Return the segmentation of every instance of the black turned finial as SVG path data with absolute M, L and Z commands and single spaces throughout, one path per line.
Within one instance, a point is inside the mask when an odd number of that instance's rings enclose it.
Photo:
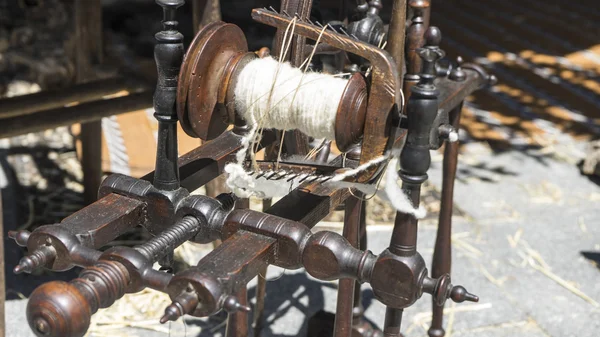
M 380 11 L 383 7 L 381 0 L 372 0 L 368 2 L 369 8 L 368 13 L 372 15 L 378 15 Z
M 175 19 L 177 9 L 185 4 L 185 0 L 156 0 L 156 3 L 162 7 L 164 12 L 164 19 L 163 24 L 164 30 L 176 30 L 177 22 Z
M 441 30 L 434 26 L 430 26 L 427 30 L 424 36 L 426 41 L 426 46 L 429 47 L 439 47 L 440 43 L 441 43 L 442 37 Z
M 425 33 L 426 46 L 416 50 L 422 61 L 422 70 L 418 84 L 411 88 L 411 94 L 407 106 L 408 121 L 407 125 L 408 131 L 405 145 L 400 157 L 400 165 L 402 169 L 399 175 L 405 183 L 423 183 L 427 178 L 427 171 L 430 167 L 431 159 L 429 151 L 429 143 L 431 130 L 439 108 L 438 97 L 440 93 L 433 82 L 437 76 L 435 66 L 436 62 L 445 54 L 439 47 L 441 40 L 441 33 L 438 28 L 431 26 Z
M 444 51 L 439 47 L 442 37 L 441 32 L 438 27 L 430 26 L 427 30 L 424 36 L 426 43 L 425 47 L 417 49 L 417 54 L 422 58 L 423 64 L 420 85 L 424 87 L 433 86 L 433 82 L 437 76 L 435 66 L 436 62 L 445 55 Z
M 456 67 L 455 67 L 450 71 L 449 78 L 454 81 L 460 82 L 465 80 L 467 75 L 461 66 L 463 62 L 462 56 L 458 56 L 456 60 Z
M 179 179 L 177 141 L 176 93 L 177 89 L 179 72 L 184 54 L 183 35 L 177 31 L 176 10 L 184 4 L 185 0 L 155 0 L 163 9 L 164 14 L 163 23 L 163 30 L 156 34 L 155 59 L 157 65 L 158 79 L 154 100 L 155 117 L 159 123 L 156 163 L 154 178 L 154 184 L 158 189 L 170 191 L 180 188 Z
M 358 14 L 360 18 L 364 17 L 367 12 L 369 8 L 369 6 L 366 0 L 358 0 L 357 3 L 356 11 Z

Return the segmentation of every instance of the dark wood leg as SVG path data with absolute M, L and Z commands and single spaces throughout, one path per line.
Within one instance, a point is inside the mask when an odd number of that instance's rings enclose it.
M 83 173 L 84 197 L 86 204 L 90 204 L 96 201 L 98 192 L 102 179 L 102 132 L 101 121 L 82 124 L 80 137 L 81 145 L 81 162 Z
M 227 320 L 227 324 L 225 336 L 228 337 L 244 337 L 248 336 L 249 329 L 248 322 L 248 312 L 240 310 L 229 314 Z M 247 289 L 244 285 L 244 287 L 240 289 L 236 295 L 236 297 L 242 306 L 247 306 Z M 249 208 L 249 199 L 246 198 L 237 200 L 235 207 L 238 209 L 245 209 Z
M 355 290 L 355 281 L 352 279 L 339 279 L 339 284 L 337 300 L 337 304 L 334 328 L 334 337 L 346 337 L 351 335 L 352 327 L 353 313 Z M 351 197 L 345 200 L 345 209 L 343 235 L 353 247 L 359 247 L 359 234 L 362 210 L 362 201 L 355 197 Z
M 227 337 L 244 337 L 248 336 L 249 329 L 248 322 L 248 313 L 240 310 L 234 313 L 228 315 L 226 332 L 225 335 Z M 236 295 L 238 300 L 241 305 L 246 306 L 247 304 L 247 288 L 243 287 Z
M 257 281 L 256 298 L 256 303 L 254 308 L 253 325 L 254 333 L 254 337 L 259 337 L 262 330 L 264 319 L 264 313 L 266 290 L 266 286 L 267 282 L 266 277 L 268 266 L 264 266 L 259 273 Z M 263 211 L 264 211 L 271 207 L 272 201 L 271 199 L 264 199 L 263 202 Z
M 362 302 L 361 284 L 359 282 L 355 282 L 354 289 L 354 294 L 352 330 L 352 337 L 382 337 L 383 333 L 379 330 L 373 327 L 369 322 L 364 319 L 364 309 Z M 359 249 L 363 250 L 367 250 L 367 238 L 366 217 L 367 213 L 366 206 L 366 201 L 362 200 L 362 211 L 360 215 L 359 244 Z
M 432 266 L 431 277 L 437 278 L 445 274 L 449 274 L 451 270 L 451 233 L 453 202 L 453 195 L 454 183 L 456 175 L 459 144 L 457 141 L 453 143 L 446 143 L 445 147 L 443 163 L 443 174 L 441 204 L 439 216 L 439 222 L 433 258 Z M 432 323 L 427 335 L 431 337 L 442 337 L 446 334 L 443 328 L 443 306 L 439 306 L 432 302 Z M 459 128 L 462 103 L 450 115 L 451 121 L 456 130 Z
M 402 334 L 400 333 L 403 311 L 403 309 L 398 309 L 387 307 L 386 310 L 384 325 L 384 329 L 383 333 L 385 337 L 402 337 Z
M 77 47 L 75 56 L 77 83 L 85 82 L 94 78 L 93 66 L 99 64 L 102 60 L 102 8 L 100 0 L 75 0 L 75 27 Z M 98 189 L 102 179 L 102 130 L 100 121 L 81 124 L 81 130 L 80 139 L 82 147 L 81 160 L 83 174 L 84 194 L 85 200 L 88 204 L 96 201 Z

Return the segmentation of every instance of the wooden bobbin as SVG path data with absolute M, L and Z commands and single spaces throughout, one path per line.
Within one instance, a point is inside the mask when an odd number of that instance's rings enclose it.
M 177 101 L 177 113 L 183 129 L 188 135 L 206 140 L 214 139 L 227 129 L 236 119 L 234 93 L 238 76 L 247 64 L 258 57 L 256 53 L 248 52 L 247 42 L 241 29 L 235 25 L 221 22 L 216 22 L 206 26 L 199 32 L 189 48 L 180 71 Z M 335 123 L 335 140 L 340 151 L 346 151 L 359 142 L 363 134 L 367 109 L 367 88 L 365 80 L 362 75 L 357 73 L 350 78 L 338 106 Z M 260 56 L 265 58 L 269 54 L 261 49 Z
M 179 85 L 177 91 L 177 109 L 178 117 L 183 129 L 188 135 L 206 140 L 210 140 L 215 138 L 225 131 L 232 121 L 226 107 L 227 88 L 232 79 L 231 75 L 239 62 L 253 57 L 254 53 L 249 53 L 246 39 L 240 28 L 235 25 L 222 22 L 214 22 L 204 27 L 197 35 L 190 46 L 183 62 L 179 76 Z

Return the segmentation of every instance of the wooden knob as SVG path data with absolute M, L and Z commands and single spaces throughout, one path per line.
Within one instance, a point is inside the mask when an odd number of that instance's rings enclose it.
M 68 283 L 60 281 L 56 281 L 44 284 L 36 289 L 30 297 L 27 308 L 27 318 L 30 326 L 36 335 L 40 337 L 80 337 L 84 336 L 90 324 L 91 316 L 100 308 L 105 308 L 111 305 L 124 294 L 130 280 L 128 271 L 122 264 L 116 261 L 107 261 L 101 260 L 95 265 L 84 269 L 78 278 Z
M 84 296 L 75 285 L 61 281 L 55 281 L 44 284 L 36 289 L 31 295 L 26 310 L 28 322 L 34 333 L 40 337 L 77 337 L 84 336 L 90 324 L 92 310 L 88 302 Z
M 305 245 L 302 255 L 304 267 L 309 274 L 314 277 L 321 280 L 333 280 L 345 277 L 355 278 L 361 282 L 368 281 L 368 276 L 376 258 L 370 251 L 362 251 L 353 247 L 344 237 L 336 233 L 327 231 L 322 231 L 312 235 Z

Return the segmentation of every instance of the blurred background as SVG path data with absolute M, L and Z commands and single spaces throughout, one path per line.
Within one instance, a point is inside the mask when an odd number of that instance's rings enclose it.
M 498 77 L 498 85 L 469 97 L 462 114 L 453 235 L 453 278 L 480 296 L 481 303 L 447 306 L 447 336 L 598 336 L 600 329 L 600 36 L 600 5 L 595 2 L 563 0 L 432 0 L 431 24 L 439 27 L 443 34 L 442 47 L 450 58 L 479 63 Z M 160 30 L 161 9 L 151 0 L 0 0 L 0 178 L 3 230 L 30 229 L 58 222 L 84 206 L 95 196 L 83 187 L 95 185 L 84 173 L 121 173 L 139 177 L 154 169 L 157 124 L 151 108 L 156 72 L 153 56 L 154 34 Z M 267 290 L 267 322 L 263 336 L 307 336 L 307 319 L 323 308 L 334 313 L 337 283 L 319 283 L 300 271 L 271 270 Z M 217 336 L 223 333 L 225 316 L 161 325 L 157 323 L 168 297 L 146 290 L 140 294 L 126 296 L 113 307 L 97 314 L 89 336 Z M 279 5 L 276 1 L 189 0 L 179 12 L 180 28 L 189 46 L 196 26 L 217 19 L 238 24 L 246 33 L 251 50 L 271 45 L 274 30 L 251 21 L 251 8 Z M 78 270 L 57 274 L 44 272 L 33 275 L 14 275 L 11 270 L 26 252 L 11 241 L 3 240 L 6 299 L 6 336 L 31 336 L 24 317 L 26 299 L 34 288 L 46 280 L 75 278 Z M 419 251 L 431 262 L 439 205 L 442 151 L 433 153 L 433 163 L 423 199 L 429 215 L 420 225 Z M 368 202 L 369 248 L 377 254 L 387 246 L 395 212 L 376 197 Z M 430 320 L 428 297 L 406 311 L 404 330 L 406 336 L 425 336 Z M 381 326 L 384 309 L 366 286 L 363 292 L 367 317 L 374 325 Z M 213 247 L 185 245 L 177 252 L 181 264 L 193 264 Z M 338 4 L 315 0 L 313 15 L 325 23 L 341 11 Z M 139 229 L 123 236 L 115 244 L 136 245 L 148 235 Z M 180 155 L 200 145 L 200 141 L 180 132 Z M 329 217 L 316 228 L 341 230 L 342 213 Z M 79 124 L 83 114 L 102 117 L 101 121 Z M 392 2 L 383 1 L 382 17 L 387 21 Z M 355 8 L 353 0 L 344 5 Z

